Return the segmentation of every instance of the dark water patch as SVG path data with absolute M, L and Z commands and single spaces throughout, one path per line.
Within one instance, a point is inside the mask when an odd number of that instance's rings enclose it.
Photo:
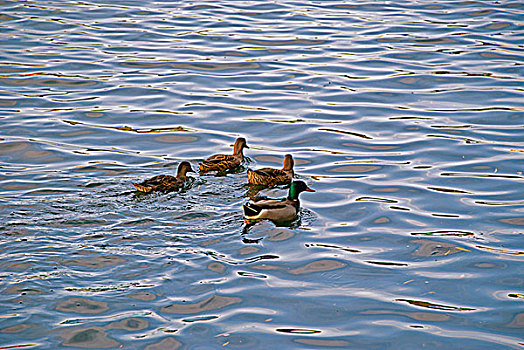
M 405 207 L 395 206 L 391 206 L 388 208 L 395 210 L 405 211 L 409 211 L 412 209 Z
M 213 320 L 218 318 L 218 316 L 200 316 L 198 317 L 188 318 L 181 320 L 184 322 L 190 323 L 194 322 L 198 322 L 207 321 Z
M 33 287 L 31 287 L 25 284 L 13 285 L 3 290 L 5 291 L 2 292 L 9 294 L 31 295 L 36 295 L 45 294 L 48 292 L 39 288 Z
M 81 80 L 59 79 L 46 79 L 42 78 L 38 79 L 34 78 L 21 78 L 17 79 L 9 78 L 0 78 L 0 84 L 7 86 L 20 86 L 29 87 L 33 86 L 40 87 L 52 87 L 56 86 L 60 87 L 77 88 L 84 88 L 89 86 L 93 86 L 97 85 L 97 82 L 88 80 Z
M 346 146 L 352 148 L 352 147 L 360 149 L 365 149 L 375 151 L 383 151 L 394 150 L 400 148 L 400 146 L 396 145 L 389 145 L 365 144 L 347 143 L 343 143 L 343 146 Z
M 524 201 L 475 201 L 476 204 L 491 206 L 508 206 L 523 205 L 524 203 Z
M 211 9 L 217 9 L 221 8 L 219 6 L 205 5 L 192 5 L 194 6 L 189 6 L 184 9 L 189 10 L 194 10 Z
M 364 173 L 373 172 L 377 170 L 381 169 L 381 166 L 369 165 L 342 165 L 331 169 L 332 172 L 339 173 Z
M 490 178 L 494 178 L 515 179 L 523 179 L 524 177 L 523 176 L 515 175 L 493 174 L 485 174 L 463 173 L 449 172 L 445 172 L 440 174 L 441 176 L 462 177 L 471 177 Z
M 384 198 L 374 197 L 360 197 L 354 200 L 357 201 L 365 201 L 381 203 L 398 203 L 398 201 Z
M 271 46 L 300 45 L 306 46 L 311 45 L 315 45 L 323 44 L 327 43 L 323 40 L 296 39 L 292 40 L 264 40 L 246 39 L 242 39 L 241 42 L 263 46 Z
M 119 291 L 128 289 L 139 288 L 147 288 L 152 286 L 147 284 L 142 284 L 138 282 L 131 282 L 129 283 L 123 284 L 112 286 L 113 285 L 108 285 L 97 287 L 94 286 L 81 288 L 69 287 L 64 288 L 65 291 L 76 293 L 104 293 L 110 291 Z M 147 294 L 135 293 L 134 296 L 137 296 L 137 299 L 143 298 L 148 299 L 155 299 L 154 294 Z M 125 277 L 131 277 L 136 276 L 133 274 L 129 274 Z
M 241 302 L 241 299 L 237 297 L 231 297 L 218 295 L 214 295 L 206 299 L 196 303 L 174 304 L 167 306 L 162 307 L 162 311 L 164 312 L 176 314 L 192 314 L 199 313 L 212 310 L 216 310 L 224 308 L 230 305 L 236 304 Z
M 482 250 L 498 255 L 500 254 L 505 255 L 512 255 L 517 256 L 524 255 L 524 251 L 520 250 L 516 250 L 503 248 L 494 247 L 490 247 L 482 245 L 476 245 L 475 247 Z
M 460 311 L 458 312 L 467 311 L 474 311 L 477 309 L 465 307 L 459 307 L 434 303 L 429 302 L 425 301 L 416 300 L 402 299 L 396 299 L 396 301 L 406 302 L 412 305 L 425 308 L 442 310 L 449 311 Z
M 179 341 L 172 337 L 168 337 L 157 343 L 151 344 L 147 346 L 146 346 L 145 350 L 158 350 L 171 349 L 175 350 L 179 348 L 183 344 L 179 342 Z
M 260 64 L 255 62 L 235 63 L 188 63 L 181 63 L 173 62 L 169 63 L 159 62 L 133 62 L 123 62 L 122 65 L 124 67 L 137 68 L 164 68 L 181 69 L 203 71 L 225 71 L 236 70 L 255 69 L 260 68 Z
M 321 331 L 319 330 L 310 329 L 290 328 L 279 328 L 275 330 L 278 332 L 296 334 L 312 334 L 321 333 Z
M 435 213 L 432 213 L 431 215 L 436 217 L 449 218 L 460 218 L 460 215 L 452 214 Z
M 135 293 L 129 294 L 128 297 L 132 297 L 130 298 L 146 301 L 151 301 L 156 299 L 157 297 L 154 293 L 150 292 L 137 292 Z
M 500 221 L 500 222 L 512 225 L 519 226 L 524 226 L 524 217 L 515 217 L 513 218 L 506 218 L 498 220 Z
M 329 271 L 342 268 L 346 266 L 346 264 L 340 261 L 332 260 L 319 260 L 312 262 L 300 267 L 289 270 L 290 273 L 297 275 L 314 273 L 319 272 Z
M 268 236 L 268 240 L 270 241 L 277 242 L 287 240 L 293 237 L 296 234 L 293 231 L 284 229 L 273 229 L 266 232 Z
M 477 236 L 472 232 L 462 231 L 432 231 L 430 232 L 412 232 L 411 235 L 415 235 L 436 236 L 446 236 L 465 237 L 473 237 Z M 461 248 L 464 249 L 466 248 Z
M 120 222 L 119 225 L 122 226 L 136 227 L 139 226 L 149 226 L 157 222 L 156 220 L 149 218 L 141 218 L 143 219 L 132 220 L 124 222 Z M 135 239 L 137 238 L 132 238 Z
M 470 250 L 454 244 L 445 242 L 441 242 L 426 240 L 416 240 L 411 242 L 416 244 L 420 246 L 413 252 L 413 255 L 418 256 L 424 257 L 439 256 L 445 256 L 459 253 L 464 252 L 469 252 Z
M 32 327 L 31 326 L 30 324 L 18 324 L 16 325 L 4 328 L 3 327 L 0 331 L 0 333 L 9 334 L 22 332 Z
M 86 257 L 82 257 L 70 259 L 62 260 L 61 264 L 73 266 L 75 265 L 84 267 L 88 268 L 97 269 L 109 267 L 122 264 L 127 260 L 117 256 L 100 256 L 96 255 L 94 256 Z
M 371 314 L 400 315 L 405 316 L 418 321 L 440 322 L 449 321 L 452 317 L 451 315 L 440 313 L 418 312 L 402 312 L 390 310 L 369 310 L 361 312 L 364 314 Z
M 108 221 L 99 219 L 85 218 L 80 218 L 82 219 L 70 220 L 65 220 L 61 222 L 53 224 L 55 225 L 53 226 L 60 227 L 79 227 L 85 226 L 87 227 L 98 226 L 102 225 L 103 226 L 108 224 Z M 56 193 L 56 191 L 51 191 L 49 192 Z
M 226 270 L 226 265 L 223 264 L 218 262 L 212 262 L 207 266 L 208 268 L 209 269 L 218 273 L 223 274 Z
M 354 132 L 340 130 L 328 128 L 321 128 L 318 130 L 324 131 L 338 133 L 355 136 L 360 138 L 367 139 L 373 139 L 373 138 L 366 135 Z
M 509 328 L 523 328 L 524 326 L 524 313 L 518 313 L 514 318 L 508 325 Z
M 334 249 L 346 252 L 353 253 L 359 253 L 363 252 L 357 249 L 356 249 L 345 247 L 321 243 L 316 243 L 310 244 L 312 243 L 308 243 L 304 245 L 307 247 L 319 247 L 323 248 Z
M 65 332 L 63 332 L 60 336 L 65 339 L 62 343 L 63 346 L 77 347 L 82 348 L 112 348 L 119 347 L 120 343 L 111 338 L 105 333 L 103 328 L 99 327 L 90 327 L 88 328 L 81 328 L 75 329 Z
M 398 267 L 402 267 L 409 266 L 409 264 L 403 263 L 392 262 L 382 261 L 366 261 L 366 263 L 371 264 L 383 266 Z
M 242 271 L 238 271 L 237 274 L 242 277 L 248 277 L 264 279 L 269 277 L 268 276 L 261 274 L 249 272 Z
M 167 143 L 184 143 L 193 142 L 198 140 L 198 138 L 194 136 L 188 136 L 168 135 L 163 135 L 155 138 L 156 141 Z
M 106 328 L 107 329 L 120 329 L 130 331 L 134 331 L 141 330 L 145 329 L 149 327 L 149 322 L 145 319 L 138 318 L 132 317 L 133 318 L 129 318 L 116 322 L 109 323 Z
M 75 297 L 59 302 L 55 309 L 63 312 L 73 313 L 88 314 L 95 314 L 102 313 L 108 310 L 109 308 L 106 302 L 101 302 L 85 298 Z
M 2 265 L 2 268 L 8 270 L 13 270 L 17 271 L 24 270 L 24 271 L 33 266 L 31 263 L 27 262 L 11 262 L 13 263 L 8 263 L 4 265 Z
M 473 194 L 469 192 L 456 189 L 443 188 L 435 187 L 428 187 L 428 189 L 440 192 L 451 193 L 468 194 Z
M 186 128 L 181 126 L 164 128 L 144 128 L 140 129 L 125 125 L 123 126 L 99 125 L 95 124 L 82 122 L 78 121 L 62 120 L 62 122 L 67 123 L 74 126 L 79 125 L 87 126 L 90 128 L 97 128 L 114 130 L 128 132 L 141 133 L 160 133 L 183 132 L 191 132 L 192 130 Z M 156 138 L 158 141 L 167 142 L 173 142 L 178 139 L 178 142 L 183 142 L 192 141 L 198 139 L 195 137 L 188 136 L 168 135 L 163 135 Z

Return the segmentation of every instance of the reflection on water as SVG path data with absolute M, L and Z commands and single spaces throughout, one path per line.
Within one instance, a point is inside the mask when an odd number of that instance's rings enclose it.
M 139 349 L 216 348 L 334 348 L 439 348 L 460 346 L 467 349 L 522 348 L 522 300 L 523 165 L 522 18 L 524 7 L 520 2 L 286 2 L 205 2 L 191 3 L 119 1 L 3 1 L 0 17 L 0 121 L 0 296 L 0 348 L 135 348 Z M 247 187 L 245 168 L 280 167 L 284 154 L 294 157 L 296 175 L 318 191 L 301 199 L 300 217 L 290 225 L 277 227 L 267 220 L 248 227 L 243 224 L 241 205 L 254 196 L 277 198 L 287 195 L 287 187 L 267 189 Z M 246 167 L 223 176 L 194 175 L 182 192 L 138 195 L 131 184 L 159 174 L 175 175 L 178 163 L 187 159 L 194 167 L 212 153 L 230 153 L 233 141 L 242 135 L 248 142 Z
M 86 313 L 90 314 L 91 313 L 98 313 L 103 312 L 108 310 L 107 303 L 103 302 L 98 302 L 83 298 L 71 298 L 62 302 L 57 305 L 56 310 L 65 312 Z
M 118 347 L 122 345 L 113 339 L 109 338 L 101 327 L 91 327 L 89 328 L 74 328 L 70 330 L 65 332 L 61 335 L 64 339 L 64 342 L 61 343 L 62 346 L 70 347 L 89 348 L 113 348 Z
M 231 297 L 216 295 L 214 295 L 198 303 L 192 304 L 173 304 L 162 308 L 162 311 L 169 313 L 180 314 L 190 314 L 201 313 L 205 311 L 220 309 L 233 304 L 238 303 L 242 300 L 236 297 Z

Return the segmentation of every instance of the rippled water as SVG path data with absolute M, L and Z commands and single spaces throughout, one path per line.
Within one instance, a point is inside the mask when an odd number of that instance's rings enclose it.
M 518 349 L 524 347 L 524 290 L 522 234 L 524 230 L 523 168 L 524 162 L 523 26 L 524 4 L 516 1 L 277 1 L 204 1 L 192 2 L 115 0 L 61 1 L 1 1 L 0 21 L 0 239 L 0 348 L 251 349 L 292 348 L 437 349 Z M 240 206 L 248 199 L 245 170 L 225 176 L 195 176 L 188 189 L 178 193 L 137 195 L 130 183 L 160 174 L 173 174 L 180 160 L 188 160 L 194 165 L 214 152 L 229 153 L 236 136 L 248 138 L 248 167 L 280 166 L 284 154 L 293 153 L 296 173 L 318 192 L 302 194 L 301 218 L 286 228 L 266 221 L 245 229 Z M 272 198 L 286 194 L 285 187 L 263 191 Z

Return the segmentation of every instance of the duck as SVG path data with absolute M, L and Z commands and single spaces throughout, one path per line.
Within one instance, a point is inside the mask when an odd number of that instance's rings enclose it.
M 300 207 L 299 194 L 305 191 L 311 192 L 315 192 L 315 190 L 307 186 L 304 181 L 293 181 L 290 186 L 289 192 L 287 197 L 282 199 L 263 199 L 255 201 L 251 201 L 243 205 L 244 216 L 246 223 L 255 220 L 269 219 L 269 220 L 277 222 L 284 222 L 293 220 L 296 217 Z
M 183 187 L 187 179 L 186 173 L 191 172 L 195 172 L 192 168 L 190 162 L 184 161 L 179 164 L 176 177 L 169 175 L 158 175 L 151 178 L 140 183 L 132 183 L 138 191 L 146 193 L 157 191 L 167 192 L 176 191 Z
M 245 138 L 241 137 L 236 139 L 234 146 L 234 151 L 232 155 L 216 154 L 209 157 L 198 165 L 201 173 L 205 173 L 213 171 L 217 171 L 219 172 L 228 170 L 236 168 L 244 161 L 243 148 L 249 148 Z
M 283 169 L 276 169 L 267 167 L 256 170 L 248 169 L 247 173 L 248 177 L 248 183 L 255 185 L 261 185 L 268 186 L 283 185 L 291 183 L 294 175 L 293 166 L 294 166 L 294 162 L 293 158 L 290 154 L 286 154 L 284 158 L 283 165 Z

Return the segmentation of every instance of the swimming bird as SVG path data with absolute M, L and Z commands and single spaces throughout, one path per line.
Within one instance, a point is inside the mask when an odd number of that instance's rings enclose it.
M 248 148 L 245 138 L 237 138 L 234 145 L 234 151 L 232 155 L 217 154 L 211 156 L 199 164 L 199 166 L 201 173 L 204 173 L 212 171 L 223 171 L 236 168 L 241 164 L 244 159 L 243 150 L 244 148 Z
M 178 190 L 183 187 L 187 179 L 186 172 L 195 172 L 192 168 L 189 162 L 184 161 L 179 164 L 176 177 L 169 175 L 157 175 L 150 179 L 146 180 L 139 184 L 137 183 L 133 183 L 137 190 L 143 192 L 148 193 L 154 191 L 158 191 L 169 192 Z
M 305 191 L 312 192 L 316 191 L 307 186 L 305 182 L 301 181 L 295 181 L 291 183 L 287 198 L 280 199 L 260 200 L 252 202 L 249 202 L 243 205 L 244 217 L 247 222 L 254 220 L 267 219 L 278 222 L 292 221 L 296 216 L 300 206 L 300 202 L 298 198 L 300 193 Z
M 284 158 L 283 165 L 283 169 L 276 169 L 267 167 L 256 170 L 252 170 L 248 169 L 247 173 L 248 177 L 249 184 L 270 186 L 287 184 L 291 182 L 293 178 L 294 174 L 293 168 L 294 164 L 294 160 L 290 154 L 286 154 Z

